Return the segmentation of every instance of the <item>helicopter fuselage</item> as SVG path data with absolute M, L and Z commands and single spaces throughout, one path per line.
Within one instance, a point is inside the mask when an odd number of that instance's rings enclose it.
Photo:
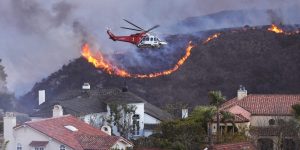
M 107 31 L 107 32 L 110 37 L 113 41 L 119 41 L 128 42 L 133 44 L 140 48 L 150 48 L 148 47 L 154 48 L 158 48 L 162 46 L 167 44 L 167 43 L 162 41 L 158 38 L 155 36 L 148 33 L 141 32 L 141 33 L 132 34 L 128 36 L 116 36 L 110 32 L 110 30 Z

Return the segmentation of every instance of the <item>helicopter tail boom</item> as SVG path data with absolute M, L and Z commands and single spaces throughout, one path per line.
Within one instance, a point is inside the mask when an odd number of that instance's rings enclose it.
M 113 39 L 111 40 L 116 41 L 116 36 L 109 30 L 107 30 L 107 34 L 109 35 L 110 39 Z

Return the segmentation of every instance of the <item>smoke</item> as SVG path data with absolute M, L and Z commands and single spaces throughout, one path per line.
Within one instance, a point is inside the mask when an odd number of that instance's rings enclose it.
M 161 36 L 171 34 L 188 32 L 190 29 L 181 24 L 174 29 L 170 27 L 188 17 L 199 16 L 226 10 L 241 10 L 245 9 L 260 10 L 273 10 L 276 17 L 280 18 L 287 23 L 299 22 L 299 0 L 294 1 L 284 0 L 270 0 L 266 1 L 254 0 L 222 0 L 224 1 L 214 0 L 207 1 L 197 0 L 180 1 L 168 0 L 161 1 L 157 0 L 150 1 L 142 0 L 129 0 L 125 1 L 119 0 L 91 0 L 87 1 L 79 0 L 56 0 L 50 1 L 28 0 L 2 0 L 0 3 L 0 50 L 0 58 L 2 58 L 5 70 L 8 75 L 7 81 L 9 89 L 19 95 L 29 90 L 35 82 L 39 81 L 69 62 L 71 60 L 80 56 L 80 48 L 83 41 L 92 42 L 110 58 L 114 60 L 116 54 L 126 54 L 126 59 L 119 61 L 121 67 L 126 67 L 125 63 L 130 64 L 145 63 L 146 66 L 151 66 L 152 62 L 143 60 L 148 56 L 162 60 L 172 52 L 173 44 L 163 53 L 163 57 L 157 58 L 162 52 L 152 52 L 142 54 L 138 53 L 134 46 L 126 43 L 111 41 L 105 33 L 107 27 L 111 28 L 114 33 L 124 35 L 131 34 L 131 31 L 121 30 L 119 26 L 129 26 L 121 19 L 125 18 L 146 29 L 159 23 L 161 27 L 155 30 L 155 33 Z M 257 17 L 250 14 L 248 20 L 254 24 L 252 25 L 271 22 L 270 14 L 264 12 L 265 16 Z M 226 27 L 233 22 L 217 22 L 212 19 L 208 19 L 201 23 L 212 28 L 217 28 Z

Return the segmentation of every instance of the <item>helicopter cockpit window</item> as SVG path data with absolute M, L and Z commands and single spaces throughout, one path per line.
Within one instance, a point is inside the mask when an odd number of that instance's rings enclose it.
M 146 36 L 145 41 L 149 41 L 149 37 L 147 37 Z
M 151 36 L 150 40 L 153 41 L 153 38 Z

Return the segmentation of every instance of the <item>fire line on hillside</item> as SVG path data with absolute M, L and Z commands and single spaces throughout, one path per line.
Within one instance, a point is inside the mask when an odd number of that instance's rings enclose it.
M 268 29 L 268 31 L 280 34 L 284 34 L 288 35 L 299 34 L 299 30 L 292 32 L 286 32 L 282 29 L 274 24 L 272 24 Z
M 123 69 L 117 67 L 106 60 L 104 58 L 101 52 L 99 51 L 98 53 L 94 54 L 92 53 L 90 45 L 88 43 L 84 43 L 82 47 L 82 51 L 81 53 L 84 58 L 88 60 L 88 62 L 92 63 L 96 68 L 101 69 L 107 73 L 111 75 L 116 75 L 122 77 L 142 78 L 153 78 L 161 76 L 168 75 L 176 71 L 179 67 L 183 65 L 190 55 L 191 54 L 191 50 L 194 46 L 191 41 L 190 41 L 187 46 L 185 55 L 180 59 L 178 61 L 174 66 L 173 68 L 159 72 L 147 74 L 134 74 L 130 73 Z
M 98 53 L 92 53 L 91 49 L 92 49 L 90 45 L 88 43 L 84 43 L 81 50 L 81 55 L 90 63 L 94 65 L 94 67 L 102 70 L 111 75 L 114 75 L 122 77 L 141 78 L 153 78 L 161 76 L 169 75 L 178 70 L 180 66 L 182 66 L 189 57 L 191 55 L 191 51 L 194 46 L 191 41 L 187 44 L 185 55 L 180 59 L 177 62 L 172 68 L 160 72 L 145 74 L 137 74 L 131 73 L 115 65 L 114 65 L 105 59 L 103 55 L 99 50 Z M 289 35 L 297 33 L 298 35 L 299 31 L 293 32 L 286 32 L 277 26 L 273 24 L 267 29 L 267 30 L 271 32 Z M 205 44 L 217 38 L 222 34 L 220 33 L 215 33 L 210 36 L 205 40 L 201 44 Z

